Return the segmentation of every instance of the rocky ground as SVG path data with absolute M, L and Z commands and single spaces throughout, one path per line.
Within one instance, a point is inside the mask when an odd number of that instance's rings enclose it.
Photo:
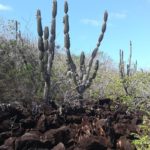
M 70 103 L 64 103 L 60 108 L 53 102 L 49 105 L 33 103 L 31 105 L 27 103 L 22 103 L 14 102 L 10 104 L 0 104 L 0 150 L 136 150 L 135 146 L 131 144 L 132 140 L 136 137 L 132 137 L 131 133 L 139 133 L 140 131 L 137 125 L 142 123 L 142 112 L 137 110 L 129 111 L 125 105 L 115 102 L 114 102 L 109 99 L 103 99 L 96 102 L 85 100 L 83 104 L 78 103 L 78 101 Z

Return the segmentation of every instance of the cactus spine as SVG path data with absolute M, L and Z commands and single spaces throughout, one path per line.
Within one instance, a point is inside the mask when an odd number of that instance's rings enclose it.
M 89 61 L 87 67 L 85 67 L 85 57 L 84 52 L 81 53 L 80 58 L 80 72 L 79 76 L 76 70 L 76 66 L 73 61 L 72 57 L 70 53 L 70 45 L 69 28 L 69 23 L 68 8 L 68 4 L 66 0 L 64 6 L 64 11 L 65 15 L 63 19 L 64 27 L 64 46 L 66 50 L 67 55 L 67 59 L 68 71 L 71 71 L 72 73 L 74 82 L 76 86 L 76 89 L 79 94 L 80 98 L 83 98 L 83 94 L 86 89 L 91 85 L 93 79 L 96 77 L 97 71 L 99 67 L 99 62 L 100 61 L 96 60 L 93 74 L 90 78 L 90 73 L 92 66 L 94 58 L 95 58 L 98 51 L 98 49 L 103 39 L 105 31 L 106 31 L 106 26 L 108 15 L 107 11 L 105 11 L 104 16 L 104 22 L 102 26 L 101 33 L 98 39 L 98 42 L 96 47 L 93 51 Z
M 44 102 L 49 102 L 49 101 L 51 98 L 51 74 L 54 57 L 55 44 L 56 30 L 56 24 L 57 6 L 57 1 L 55 0 L 53 0 L 52 11 L 52 18 L 50 34 L 50 41 L 49 38 L 49 28 L 46 26 L 44 29 L 44 36 L 43 33 L 41 17 L 41 13 L 40 10 L 37 10 L 37 30 L 39 38 L 38 39 L 39 58 L 40 60 L 40 70 L 42 74 L 43 78 L 45 82 L 43 98 L 46 101 Z

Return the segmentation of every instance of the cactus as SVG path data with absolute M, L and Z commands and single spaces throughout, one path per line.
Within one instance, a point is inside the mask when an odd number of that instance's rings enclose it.
M 130 48 L 129 61 L 126 67 L 128 67 L 126 69 L 126 73 L 125 70 L 124 55 L 124 54 L 123 50 L 120 50 L 120 57 L 119 68 L 120 76 L 123 82 L 123 86 L 125 91 L 127 95 L 130 95 L 128 89 L 129 85 L 126 84 L 126 80 L 128 76 L 129 77 L 133 75 L 135 72 L 136 74 L 137 68 L 137 60 L 135 64 L 134 63 L 134 68 L 133 69 L 131 68 L 132 58 L 132 43 L 130 40 Z
M 134 65 L 134 73 L 138 72 L 137 71 L 137 59 Z
M 128 77 L 132 75 L 132 73 L 133 75 L 131 66 L 132 58 L 132 43 L 130 40 L 130 48 L 129 61 L 127 65 L 127 70 L 126 68 L 127 71 L 125 75 L 125 70 L 124 65 L 125 67 L 124 60 L 124 54 L 123 50 L 120 50 L 120 55 L 119 70 L 121 78 L 124 78 L 125 76 L 129 76 Z M 136 60 L 135 69 L 137 68 L 137 62 Z
M 120 56 L 119 69 L 120 75 L 122 79 L 125 77 L 124 64 L 124 54 L 123 50 L 120 49 Z
M 51 74 L 54 57 L 55 44 L 56 30 L 56 24 L 57 6 L 57 1 L 55 0 L 53 0 L 52 11 L 52 18 L 50 34 L 50 40 L 49 37 L 49 29 L 46 25 L 43 32 L 41 17 L 41 13 L 40 10 L 37 10 L 37 32 L 39 37 L 38 40 L 39 57 L 40 61 L 40 70 L 42 74 L 43 78 L 45 82 L 43 98 L 46 103 L 51 99 Z
M 93 79 L 96 77 L 97 71 L 99 67 L 99 62 L 100 61 L 96 60 L 93 74 L 90 78 L 90 73 L 94 59 L 95 58 L 98 51 L 100 45 L 103 39 L 105 31 L 106 31 L 106 26 L 108 15 L 107 11 L 105 11 L 104 16 L 104 22 L 102 26 L 101 33 L 98 39 L 98 42 L 96 47 L 93 51 L 87 66 L 85 66 L 85 57 L 84 52 L 81 52 L 80 59 L 80 74 L 77 73 L 76 66 L 73 61 L 70 51 L 70 45 L 69 28 L 69 23 L 68 8 L 68 4 L 66 0 L 64 6 L 64 11 L 65 15 L 63 19 L 64 27 L 64 46 L 66 50 L 67 56 L 67 60 L 68 72 L 72 72 L 73 79 L 76 86 L 76 89 L 79 94 L 79 97 L 82 98 L 83 98 L 83 94 L 86 89 L 91 85 Z
M 16 36 L 16 42 L 18 39 L 18 29 L 19 23 L 16 19 L 15 21 L 15 30 L 16 34 L 15 32 Z
M 131 64 L 132 52 L 132 42 L 130 40 L 130 51 L 129 60 L 129 64 L 127 64 L 127 75 L 130 76 L 131 76 Z

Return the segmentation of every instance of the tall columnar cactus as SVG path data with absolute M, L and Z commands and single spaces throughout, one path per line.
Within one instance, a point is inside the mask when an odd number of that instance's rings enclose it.
M 123 50 L 120 49 L 120 56 L 119 69 L 120 75 L 122 79 L 125 77 L 125 73 L 124 66 L 125 65 L 124 62 L 124 54 Z
M 131 64 L 132 52 L 132 42 L 130 40 L 130 49 L 129 62 L 127 65 L 127 75 L 130 76 L 131 76 Z
M 40 60 L 40 70 L 42 74 L 43 78 L 45 82 L 43 98 L 47 103 L 51 98 L 51 74 L 54 57 L 55 44 L 56 30 L 56 23 L 57 5 L 57 1 L 55 0 L 53 0 L 52 11 L 52 18 L 51 25 L 50 36 L 50 40 L 49 37 L 49 29 L 46 25 L 43 32 L 41 18 L 41 14 L 40 10 L 37 10 L 37 30 L 39 38 L 38 39 L 39 58 Z M 43 34 L 44 32 L 44 36 Z
M 134 73 L 138 72 L 137 71 L 137 59 L 134 65 Z
M 126 94 L 129 95 L 128 88 L 129 85 L 126 84 L 127 77 L 129 77 L 133 75 L 137 70 L 137 60 L 135 64 L 134 63 L 134 68 L 131 68 L 132 62 L 132 43 L 130 40 L 130 48 L 129 61 L 127 65 L 126 72 L 125 71 L 124 55 L 124 54 L 123 50 L 120 50 L 120 57 L 119 68 L 120 76 L 123 81 L 123 84 Z
M 18 27 L 19 23 L 16 19 L 15 22 L 15 30 L 16 34 L 15 32 L 16 36 L 16 42 L 18 38 Z
M 99 67 L 99 62 L 97 59 L 95 63 L 94 71 L 91 77 L 90 78 L 90 73 L 94 59 L 95 58 L 98 51 L 100 45 L 103 39 L 105 31 L 106 31 L 106 26 L 108 15 L 107 11 L 105 11 L 104 16 L 104 22 L 102 26 L 101 33 L 99 37 L 98 42 L 95 49 L 93 51 L 87 66 L 85 66 L 85 57 L 84 52 L 81 53 L 80 58 L 80 74 L 78 74 L 76 70 L 76 66 L 73 61 L 72 57 L 70 53 L 70 45 L 69 28 L 69 23 L 68 8 L 68 4 L 66 0 L 64 6 L 64 11 L 65 15 L 63 19 L 64 27 L 64 46 L 66 50 L 67 56 L 68 73 L 69 72 L 71 72 L 73 77 L 74 82 L 76 86 L 76 89 L 82 99 L 84 91 L 91 85 L 93 79 L 96 77 L 97 71 Z

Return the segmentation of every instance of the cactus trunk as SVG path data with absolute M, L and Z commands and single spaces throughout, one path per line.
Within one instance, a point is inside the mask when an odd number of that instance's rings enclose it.
M 135 73 L 136 73 L 137 69 L 137 60 L 135 64 L 134 63 L 134 67 L 133 69 L 131 68 L 132 60 L 132 43 L 130 40 L 130 51 L 129 58 L 126 70 L 126 74 L 125 71 L 124 57 L 124 53 L 123 50 L 120 50 L 120 55 L 119 70 L 120 76 L 122 80 L 123 85 L 126 95 L 130 95 L 129 91 L 128 90 L 129 85 L 128 84 L 126 81 L 127 79 Z
M 49 38 L 49 28 L 47 27 L 45 27 L 44 31 L 44 35 L 43 37 L 43 32 L 41 18 L 41 14 L 40 10 L 37 10 L 37 31 L 39 36 L 38 45 L 39 50 L 40 68 L 45 83 L 44 87 L 43 98 L 46 103 L 48 103 L 51 99 L 51 76 L 52 68 L 54 57 L 55 46 L 56 28 L 56 23 L 57 5 L 57 1 L 55 0 L 53 0 L 52 11 L 52 18 L 50 34 L 50 41 Z
M 90 59 L 87 66 L 85 66 L 85 57 L 84 52 L 81 53 L 80 58 L 80 72 L 78 76 L 78 73 L 76 71 L 76 65 L 74 63 L 70 53 L 70 46 L 69 29 L 69 23 L 68 8 L 68 4 L 66 0 L 64 6 L 64 11 L 65 15 L 63 19 L 64 27 L 64 46 L 66 50 L 67 56 L 67 61 L 68 69 L 69 73 L 71 71 L 73 76 L 73 80 L 76 86 L 76 89 L 79 95 L 79 98 L 83 98 L 83 94 L 87 88 L 91 86 L 92 81 L 96 76 L 97 71 L 99 66 L 99 61 L 97 60 L 95 64 L 95 67 L 93 75 L 90 78 L 90 74 L 92 66 L 94 59 L 95 58 L 98 51 L 100 45 L 103 39 L 105 31 L 106 31 L 106 26 L 108 15 L 107 11 L 105 11 L 104 16 L 104 22 L 102 26 L 101 33 L 98 39 L 98 42 L 96 47 L 93 51 Z

